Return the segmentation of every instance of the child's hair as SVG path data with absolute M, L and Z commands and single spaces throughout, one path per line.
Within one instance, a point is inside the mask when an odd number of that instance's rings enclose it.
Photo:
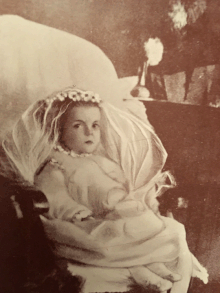
M 99 99 L 95 100 L 89 99 L 85 101 L 82 97 L 80 100 L 76 100 L 71 97 L 59 98 L 54 95 L 47 99 L 38 101 L 29 107 L 24 113 L 19 121 L 18 121 L 13 130 L 6 138 L 3 142 L 3 147 L 16 172 L 21 174 L 25 181 L 27 181 L 32 184 L 34 183 L 34 177 L 37 172 L 48 159 L 53 148 L 60 143 L 62 128 L 66 113 L 68 116 L 68 111 L 74 107 L 78 107 L 82 106 L 89 107 L 99 107 Z M 83 94 L 88 93 L 84 91 L 80 91 L 78 94 L 82 93 Z M 89 92 L 91 96 L 91 92 Z
M 94 103 L 90 101 L 72 101 L 71 99 L 67 98 L 63 101 L 61 101 L 57 100 L 53 102 L 51 107 L 46 111 L 42 110 L 41 106 L 35 116 L 36 116 L 36 120 L 44 127 L 46 128 L 42 130 L 49 135 L 48 136 L 49 142 L 52 142 L 59 143 L 60 141 L 61 136 L 64 122 L 69 113 L 69 112 L 72 108 L 79 107 L 95 107 L 100 108 L 98 103 Z M 43 101 L 43 109 L 45 106 L 45 101 Z M 47 104 L 46 107 L 47 109 Z

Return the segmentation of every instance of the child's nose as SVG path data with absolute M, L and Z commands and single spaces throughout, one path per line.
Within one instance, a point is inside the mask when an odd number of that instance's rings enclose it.
M 90 135 L 92 134 L 92 128 L 88 126 L 86 126 L 85 129 L 85 135 L 89 136 Z

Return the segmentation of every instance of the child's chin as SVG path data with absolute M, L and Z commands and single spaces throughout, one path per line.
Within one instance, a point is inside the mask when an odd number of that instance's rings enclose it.
M 89 147 L 85 147 L 83 150 L 83 154 L 84 153 L 92 154 L 95 150 L 95 147 L 93 146 L 87 146 Z

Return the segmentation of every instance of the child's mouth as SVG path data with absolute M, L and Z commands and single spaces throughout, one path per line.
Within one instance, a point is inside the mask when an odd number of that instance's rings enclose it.
M 85 142 L 85 143 L 89 145 L 93 144 L 93 141 L 89 140 Z

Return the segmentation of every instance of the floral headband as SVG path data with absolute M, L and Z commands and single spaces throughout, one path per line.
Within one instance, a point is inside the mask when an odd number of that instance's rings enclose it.
M 71 87 L 72 88 L 68 88 L 60 92 L 59 92 L 53 96 L 50 97 L 45 100 L 47 104 L 48 105 L 49 105 L 55 101 L 57 100 L 62 101 L 63 101 L 67 98 L 75 102 L 81 102 L 79 101 L 88 102 L 98 103 L 102 102 L 102 101 L 98 94 L 94 93 L 91 91 L 85 91 Z

